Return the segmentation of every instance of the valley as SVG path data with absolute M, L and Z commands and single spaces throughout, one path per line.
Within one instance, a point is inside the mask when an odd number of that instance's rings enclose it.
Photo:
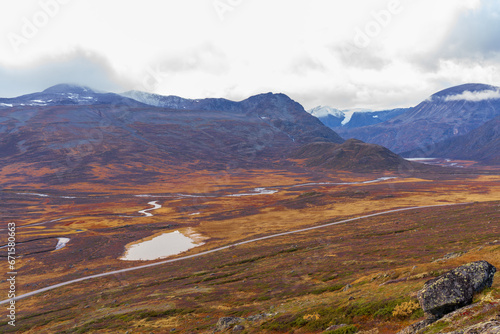
M 484 259 L 499 268 L 500 178 L 495 119 L 468 133 L 476 139 L 465 155 L 405 158 L 380 145 L 351 138 L 342 138 L 285 94 L 259 94 L 238 102 L 221 99 L 187 99 L 136 92 L 120 94 L 99 92 L 75 85 L 58 85 L 41 92 L 0 101 L 0 208 L 2 213 L 0 259 L 9 265 L 8 232 L 15 226 L 15 266 L 15 299 L 0 298 L 1 306 L 16 304 L 16 329 L 7 322 L 8 308 L 0 308 L 1 332 L 48 333 L 211 333 L 215 330 L 228 332 L 238 323 L 243 333 L 394 333 L 424 317 L 421 307 L 399 314 L 402 305 L 416 304 L 416 293 L 426 281 L 458 265 Z M 497 279 L 490 289 L 475 297 L 479 304 L 477 314 L 462 319 L 471 323 L 500 310 L 500 287 Z M 0 292 L 13 288 L 12 280 L 0 280 Z M 401 117 L 412 111 L 399 109 L 383 115 Z M 347 332 L 326 329 L 343 324 Z M 481 141 L 483 128 L 492 135 Z M 469 158 L 472 151 L 481 153 L 476 160 Z M 484 297 L 492 301 L 480 310 Z M 223 325 L 228 316 L 236 323 Z M 353 120 L 368 121 L 357 115 Z M 371 126 L 386 126 L 381 122 Z
M 424 175 L 390 172 L 375 174 L 313 170 L 297 164 L 290 170 L 254 170 L 214 173 L 209 171 L 183 174 L 168 184 L 153 183 L 111 190 L 105 185 L 69 190 L 63 185 L 49 189 L 2 190 L 1 195 L 4 207 L 16 223 L 18 231 L 18 251 L 23 255 L 18 261 L 18 290 L 22 294 L 75 279 L 115 271 L 112 275 L 79 282 L 20 300 L 19 321 L 28 327 L 60 332 L 72 332 L 79 328 L 101 332 L 130 328 L 139 333 L 178 331 L 183 332 L 211 332 L 218 316 L 239 315 L 274 314 L 252 324 L 250 332 L 267 332 L 266 328 L 285 315 L 317 310 L 329 299 L 332 305 L 346 305 L 344 294 L 334 289 L 389 271 L 391 278 L 409 266 L 423 269 L 444 267 L 450 263 L 431 263 L 431 258 L 439 258 L 448 253 L 473 249 L 495 241 L 498 231 L 499 209 L 500 177 L 495 170 L 469 169 L 451 169 L 442 174 Z M 165 261 L 120 261 L 128 245 L 173 231 L 196 236 L 200 245 L 173 258 L 202 254 L 202 256 L 127 272 L 119 270 Z M 354 316 L 351 320 L 361 329 L 376 325 L 382 333 L 391 333 L 408 320 L 387 320 Z M 403 284 L 401 291 L 380 292 L 379 299 L 406 298 L 419 279 Z M 270 235 L 316 227 L 320 228 L 267 239 Z M 364 302 L 370 300 L 361 287 L 352 292 Z M 320 332 L 309 327 L 290 327 L 297 333 Z M 70 239 L 63 248 L 54 251 L 58 238 Z M 362 218 L 337 225 L 319 226 L 354 218 Z M 488 256 L 499 256 L 487 246 L 483 252 Z M 383 212 L 420 206 L 415 210 Z M 459 226 L 461 233 L 448 234 Z M 62 293 L 65 301 L 54 302 Z M 46 305 L 40 314 L 39 303 Z M 209 251 L 223 247 L 216 254 Z M 44 244 L 35 240 L 47 238 Z M 378 290 L 392 289 L 396 284 Z M 489 218 L 476 221 L 477 216 Z M 500 265 L 495 257 L 491 263 Z

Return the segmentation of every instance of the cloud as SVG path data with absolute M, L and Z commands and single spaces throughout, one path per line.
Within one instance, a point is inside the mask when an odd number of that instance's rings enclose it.
M 74 83 L 88 86 L 97 89 L 107 91 L 120 91 L 127 85 L 126 80 L 118 76 L 114 71 L 106 59 L 94 53 L 78 50 L 69 53 L 57 56 L 43 58 L 29 66 L 19 67 L 8 67 L 0 64 L 0 97 L 12 97 L 43 90 L 53 85 L 61 83 Z
M 500 52 L 500 45 L 497 38 L 500 34 L 500 4 L 495 0 L 481 0 L 480 5 L 476 8 L 471 8 L 461 11 L 453 23 L 448 28 L 447 33 L 434 50 L 424 55 L 421 59 L 422 65 L 432 67 L 432 64 L 436 65 L 438 59 L 446 60 L 451 59 L 460 60 L 468 60 L 481 61 L 493 59 L 498 59 Z
M 447 96 L 445 99 L 446 102 L 451 101 L 458 101 L 463 100 L 473 102 L 477 102 L 485 100 L 496 99 L 500 99 L 500 90 L 485 90 L 481 91 L 464 91 L 464 92 L 460 94 Z
M 201 72 L 216 73 L 227 72 L 229 65 L 227 57 L 224 52 L 213 45 L 206 43 L 205 44 L 195 47 L 188 48 L 167 56 L 166 59 L 162 60 L 159 66 L 164 72 L 172 73 L 197 71 Z

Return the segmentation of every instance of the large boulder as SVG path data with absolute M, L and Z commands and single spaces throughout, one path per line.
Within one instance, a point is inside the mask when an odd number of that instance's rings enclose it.
M 479 261 L 466 264 L 461 266 L 451 271 L 459 276 L 464 277 L 468 281 L 469 281 L 473 288 L 475 293 L 481 292 L 483 290 L 492 286 L 494 276 L 496 272 L 496 268 L 492 265 L 486 261 Z
M 417 296 L 421 306 L 424 311 L 429 318 L 437 319 L 448 313 L 472 303 L 474 293 L 482 291 L 484 288 L 491 287 L 496 268 L 485 261 L 477 261 L 459 267 L 425 283 L 424 288 L 418 292 Z

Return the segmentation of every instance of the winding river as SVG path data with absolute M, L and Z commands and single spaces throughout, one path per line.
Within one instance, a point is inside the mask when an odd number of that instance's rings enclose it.
M 148 202 L 148 204 L 154 206 L 153 208 L 146 209 L 138 211 L 138 213 L 143 214 L 147 217 L 150 217 L 154 215 L 147 211 L 150 211 L 158 209 L 162 207 L 162 205 L 157 203 L 159 201 L 150 201 L 152 202 Z

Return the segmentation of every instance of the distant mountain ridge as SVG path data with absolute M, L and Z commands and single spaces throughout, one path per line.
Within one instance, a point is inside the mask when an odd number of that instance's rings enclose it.
M 324 106 L 319 106 L 312 109 L 308 110 L 310 114 L 318 118 L 321 122 L 335 131 L 340 133 L 346 130 L 371 125 L 381 123 L 397 116 L 407 111 L 410 108 L 400 108 L 387 110 L 375 111 L 367 109 L 352 109 L 340 110 L 335 108 Z
M 318 141 L 336 143 L 342 143 L 343 139 L 316 118 L 308 114 L 301 105 L 283 94 L 266 93 L 253 96 L 239 102 L 217 99 L 192 100 L 168 97 L 162 98 L 169 107 L 155 107 L 118 94 L 97 92 L 86 87 L 59 85 L 41 92 L 12 99 L 2 99 L 2 103 L 10 102 L 17 105 L 0 107 L 0 169 L 16 166 L 30 166 L 46 173 L 40 177 L 43 184 L 55 182 L 74 182 L 100 180 L 104 182 L 149 182 L 171 166 L 187 166 L 191 169 L 220 169 L 244 167 L 262 167 L 286 160 L 292 150 L 302 145 Z M 25 105 L 35 99 L 42 102 Z M 30 175 L 31 170 L 20 174 Z
M 441 142 L 464 136 L 500 115 L 500 88 L 495 86 L 480 84 L 464 84 L 439 91 L 413 108 L 402 109 L 403 113 L 380 123 L 353 128 L 345 127 L 332 128 L 344 138 L 355 138 L 370 143 L 381 145 L 396 153 L 425 151 L 429 151 L 428 147 L 434 147 Z M 470 159 L 481 158 L 481 155 L 475 154 L 473 148 L 463 150 L 461 157 Z M 444 148 L 445 144 L 440 150 L 435 151 L 436 157 L 448 158 L 448 154 Z M 491 149 L 494 155 L 498 156 L 500 149 L 493 141 Z M 496 160 L 488 158 L 488 162 Z M 477 150 L 482 150 L 478 145 Z
M 450 138 L 436 144 L 432 145 L 413 151 L 403 153 L 402 156 L 409 157 L 445 157 L 453 159 L 468 160 L 474 160 L 494 165 L 500 165 L 500 115 L 492 120 L 488 121 L 478 128 L 464 135 Z
M 233 111 L 237 111 L 240 103 L 221 98 L 192 99 L 188 99 L 172 95 L 166 96 L 155 94 L 139 91 L 130 91 L 120 94 L 121 96 L 133 99 L 142 103 L 153 106 L 163 108 L 177 109 L 198 110 L 210 110 Z
M 144 104 L 132 99 L 117 94 L 97 91 L 85 86 L 70 84 L 60 84 L 48 88 L 41 92 L 28 94 L 13 98 L 0 98 L 0 108 L 12 107 L 35 106 L 83 105 L 115 104 L 133 106 L 143 106 Z

